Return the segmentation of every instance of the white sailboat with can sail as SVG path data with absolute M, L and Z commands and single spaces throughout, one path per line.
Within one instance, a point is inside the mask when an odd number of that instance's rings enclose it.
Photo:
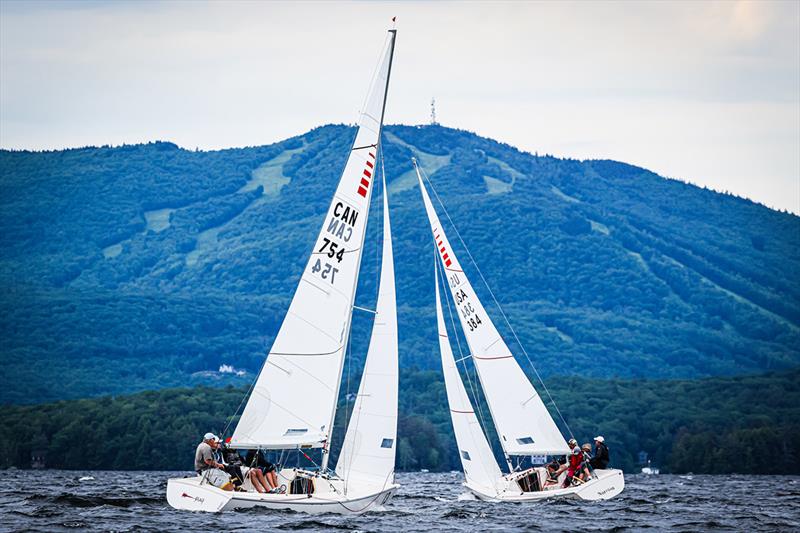
M 394 479 L 398 394 L 398 346 L 395 286 L 388 199 L 383 172 L 383 239 L 380 277 L 374 322 L 360 385 L 336 467 L 329 469 L 331 439 L 347 349 L 371 198 L 381 161 L 381 134 L 397 30 L 389 32 L 359 123 L 355 139 L 325 219 L 285 317 L 228 444 L 237 450 L 321 450 L 321 462 L 315 470 L 283 467 L 277 473 L 279 481 L 290 489 L 282 493 L 258 493 L 246 480 L 241 491 L 226 491 L 213 485 L 205 474 L 168 480 L 167 501 L 175 509 L 216 512 L 253 507 L 294 510 L 311 513 L 361 513 L 386 503 L 398 487 Z
M 414 162 L 425 208 L 432 232 L 436 253 L 436 308 L 440 350 L 450 413 L 465 478 L 464 486 L 477 498 L 490 501 L 529 501 L 555 497 L 569 497 L 591 500 L 610 499 L 624 489 L 624 476 L 620 469 L 593 470 L 589 479 L 564 486 L 567 472 L 561 473 L 557 480 L 550 480 L 546 467 L 515 468 L 513 460 L 528 456 L 567 456 L 571 450 L 540 396 L 517 362 L 515 357 L 489 317 L 459 262 L 430 199 L 419 166 Z M 508 474 L 501 471 L 467 393 L 454 357 L 443 314 L 439 284 L 449 288 L 448 311 L 451 300 L 470 353 L 461 359 L 471 359 L 508 467 Z M 452 329 L 457 327 L 451 313 Z

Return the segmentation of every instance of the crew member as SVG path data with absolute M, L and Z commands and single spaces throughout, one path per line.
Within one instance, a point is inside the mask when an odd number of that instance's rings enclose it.
M 571 450 L 567 463 L 567 475 L 563 485 L 564 488 L 571 486 L 573 480 L 578 474 L 580 472 L 583 461 L 583 454 L 576 440 L 573 438 L 568 441 L 568 445 Z
M 225 471 L 224 465 L 217 461 L 215 457 L 215 450 L 218 448 L 220 440 L 217 436 L 210 432 L 205 434 L 203 440 L 197 447 L 195 457 L 195 470 L 200 475 L 204 475 L 206 480 L 211 484 L 224 490 L 232 491 L 234 487 L 230 480 L 230 476 Z
M 609 451 L 607 446 L 605 445 L 603 436 L 597 436 L 594 440 L 595 450 L 594 457 L 592 458 L 590 463 L 593 469 L 607 469 L 609 462 Z

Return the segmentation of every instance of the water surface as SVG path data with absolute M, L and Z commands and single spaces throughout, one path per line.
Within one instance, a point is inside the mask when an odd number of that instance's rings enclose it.
M 253 510 L 215 515 L 175 511 L 168 506 L 164 495 L 167 478 L 184 474 L 171 472 L 49 471 L 6 471 L 0 490 L 0 530 L 5 531 L 254 531 L 334 530 L 374 532 L 393 531 L 431 531 L 456 532 L 521 530 L 534 531 L 733 531 L 797 531 L 800 524 L 800 476 L 626 476 L 627 488 L 617 499 L 596 503 L 556 500 L 526 504 L 496 504 L 461 499 L 461 473 L 414 473 L 397 475 L 402 487 L 384 510 L 359 516 L 322 515 L 312 516 L 299 513 Z

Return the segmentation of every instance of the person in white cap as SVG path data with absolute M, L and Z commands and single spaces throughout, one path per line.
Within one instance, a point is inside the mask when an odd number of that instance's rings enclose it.
M 609 463 L 609 451 L 607 446 L 605 445 L 603 436 L 598 436 L 594 438 L 595 452 L 590 462 L 591 467 L 594 469 L 606 469 Z
M 214 457 L 214 450 L 218 447 L 220 440 L 215 434 L 209 432 L 204 435 L 203 440 L 196 448 L 195 461 L 195 469 L 198 474 L 202 474 L 206 470 L 213 468 L 224 470 L 224 466 L 216 461 Z

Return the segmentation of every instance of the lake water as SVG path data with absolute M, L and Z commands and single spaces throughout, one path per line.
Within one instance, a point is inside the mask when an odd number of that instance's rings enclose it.
M 397 474 L 402 487 L 384 510 L 359 516 L 320 515 L 312 516 L 297 513 L 254 510 L 215 515 L 174 511 L 168 505 L 164 495 L 167 478 L 185 474 L 168 472 L 5 471 L 0 490 L 0 530 L 5 531 L 224 531 L 331 531 L 492 531 L 515 530 L 546 531 L 641 530 L 700 531 L 800 531 L 800 476 L 654 476 L 626 475 L 626 489 L 617 499 L 596 503 L 558 500 L 526 504 L 498 504 L 461 500 L 461 473 L 421 473 Z

